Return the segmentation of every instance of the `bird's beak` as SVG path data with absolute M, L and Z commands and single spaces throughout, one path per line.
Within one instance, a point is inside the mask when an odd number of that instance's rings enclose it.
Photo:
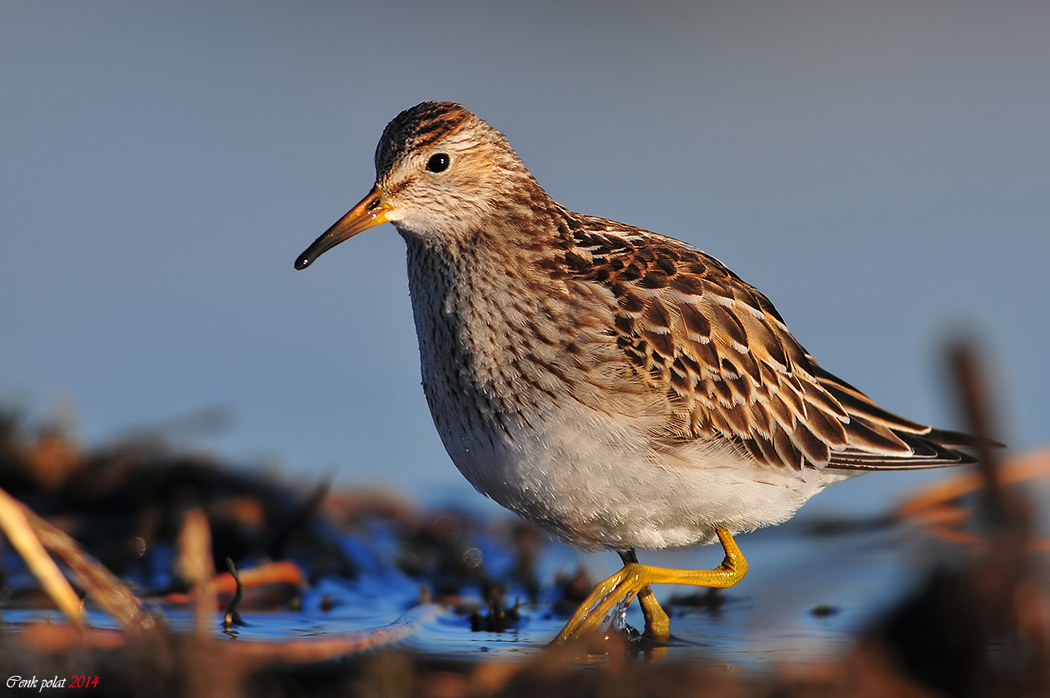
M 312 243 L 298 258 L 295 263 L 295 269 L 303 270 L 327 250 L 363 231 L 387 221 L 386 214 L 394 208 L 389 204 L 382 190 L 377 183 L 372 189 L 369 194 Z

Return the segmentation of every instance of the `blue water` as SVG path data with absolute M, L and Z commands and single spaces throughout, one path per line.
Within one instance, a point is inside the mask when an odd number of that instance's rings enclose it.
M 739 536 L 737 540 L 750 565 L 747 577 L 737 586 L 719 593 L 719 604 L 699 605 L 686 603 L 698 591 L 689 587 L 657 586 L 654 591 L 671 615 L 672 640 L 666 658 L 760 670 L 791 662 L 829 660 L 844 654 L 879 616 L 911 593 L 936 561 L 967 554 L 965 546 L 944 544 L 927 530 L 911 523 L 878 524 L 874 518 L 857 516 L 827 533 L 825 512 L 803 510 L 795 519 L 777 527 Z M 508 607 L 519 601 L 520 620 L 504 632 L 472 632 L 469 610 L 484 605 L 479 584 L 467 582 L 455 602 L 440 606 L 419 606 L 421 588 L 427 582 L 409 576 L 397 567 L 398 544 L 391 528 L 380 522 L 344 539 L 345 549 L 362 571 L 354 581 L 328 577 L 301 591 L 301 610 L 241 608 L 244 624 L 230 635 L 231 640 L 273 641 L 344 636 L 386 626 L 402 618 L 405 631 L 399 646 L 431 656 L 510 659 L 535 655 L 555 636 L 567 619 L 551 610 L 558 594 L 554 577 L 583 567 L 594 583 L 618 570 L 620 561 L 613 553 L 585 554 L 553 541 L 543 545 L 535 571 L 542 588 L 536 603 L 529 603 L 526 589 L 513 585 L 504 596 Z M 484 564 L 493 580 L 509 580 L 515 561 L 506 537 L 513 518 L 498 512 L 473 521 L 462 554 Z M 639 553 L 642 562 L 660 566 L 693 569 L 716 567 L 723 554 L 717 546 L 704 547 Z M 9 628 L 58 616 L 54 610 L 7 607 L 2 621 Z M 193 633 L 194 616 L 191 607 L 160 604 L 168 625 L 178 633 Z M 11 587 L 32 587 L 32 581 L 9 552 L 4 559 Z M 96 627 L 116 629 L 115 622 L 89 605 L 88 621 Z M 644 623 L 636 604 L 626 611 L 626 623 L 640 630 Z M 221 613 L 216 613 L 214 634 L 221 638 Z

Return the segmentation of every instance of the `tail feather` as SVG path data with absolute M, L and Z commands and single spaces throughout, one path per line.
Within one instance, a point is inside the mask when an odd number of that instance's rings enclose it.
M 926 426 L 899 416 L 882 408 L 853 386 L 827 371 L 811 359 L 812 365 L 810 369 L 821 385 L 843 408 L 851 419 L 846 428 L 849 443 L 845 448 L 831 452 L 827 468 L 856 470 L 921 469 L 976 463 L 976 458 L 966 451 L 974 451 L 980 444 L 978 438 L 968 434 Z M 992 443 L 997 447 L 1003 447 L 998 443 Z

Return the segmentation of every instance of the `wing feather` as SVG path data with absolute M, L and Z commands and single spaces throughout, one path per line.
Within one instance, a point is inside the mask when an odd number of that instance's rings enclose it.
M 603 285 L 615 299 L 615 342 L 650 390 L 663 392 L 672 416 L 654 438 L 666 442 L 718 437 L 729 439 L 761 464 L 798 470 L 806 467 L 855 469 L 922 468 L 972 461 L 972 457 L 953 449 L 974 447 L 974 440 L 963 434 L 933 429 L 882 409 L 856 388 L 822 368 L 797 342 L 770 301 L 712 257 L 672 239 L 627 226 L 612 229 L 608 221 L 573 216 L 573 221 L 590 221 L 591 226 L 563 228 L 563 247 L 572 262 L 558 266 L 574 279 Z

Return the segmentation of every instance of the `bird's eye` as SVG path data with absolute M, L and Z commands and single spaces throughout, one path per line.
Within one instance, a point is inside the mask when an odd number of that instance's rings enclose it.
M 450 163 L 450 159 L 448 155 L 444 153 L 437 153 L 429 158 L 426 167 L 427 171 L 438 173 L 442 172 L 447 169 Z

